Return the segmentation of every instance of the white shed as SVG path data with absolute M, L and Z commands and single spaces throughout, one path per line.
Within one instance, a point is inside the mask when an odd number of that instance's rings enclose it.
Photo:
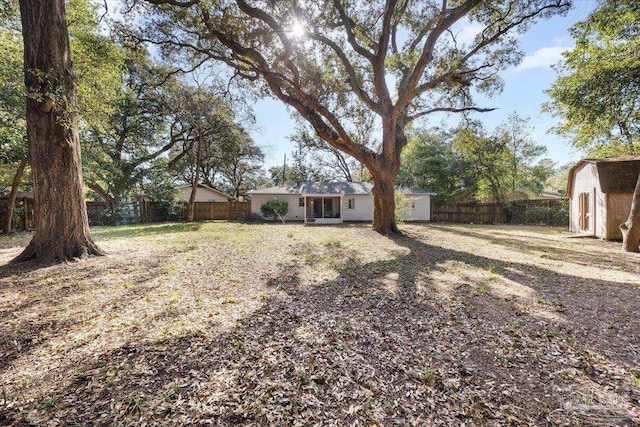
M 274 199 L 287 201 L 289 208 L 287 219 L 322 224 L 341 223 L 345 221 L 373 221 L 374 206 L 372 193 L 373 183 L 369 182 L 353 183 L 349 182 L 333 181 L 331 182 L 305 182 L 289 185 L 271 187 L 250 191 L 252 207 L 252 213 L 261 215 L 260 207 L 266 202 Z M 402 215 L 403 220 L 430 221 L 430 197 L 436 193 L 414 190 L 396 189 L 404 193 L 409 205 Z
M 623 239 L 619 226 L 627 220 L 630 210 L 633 193 L 640 171 L 640 156 L 626 156 L 622 157 L 595 159 L 583 159 L 571 168 L 569 172 L 567 193 L 570 201 L 570 231 L 610 240 Z

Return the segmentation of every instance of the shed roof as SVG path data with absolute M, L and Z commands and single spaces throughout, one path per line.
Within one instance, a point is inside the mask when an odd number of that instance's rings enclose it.
M 373 182 L 368 182 L 324 181 L 326 182 L 304 182 L 288 185 L 277 186 L 249 191 L 248 194 L 255 195 L 259 194 L 274 195 L 286 195 L 321 194 L 338 195 L 342 194 L 349 195 L 368 195 L 372 194 Z M 408 195 L 435 195 L 436 193 L 425 191 L 410 189 L 396 188 L 400 191 Z
M 603 193 L 633 193 L 640 174 L 640 156 L 621 156 L 596 159 L 585 159 L 581 160 L 572 167 L 569 172 L 567 194 L 571 197 L 573 188 L 574 174 L 585 164 L 595 164 L 597 169 L 599 182 Z

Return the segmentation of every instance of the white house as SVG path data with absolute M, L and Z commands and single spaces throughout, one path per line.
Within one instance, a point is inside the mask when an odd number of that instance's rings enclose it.
M 626 221 L 629 215 L 634 189 L 640 173 L 640 156 L 627 156 L 622 157 L 595 159 L 585 159 L 581 160 L 569 170 L 567 195 L 570 201 L 570 231 L 582 234 L 611 240 L 622 239 L 622 235 L 619 225 Z
M 227 202 L 233 199 L 231 196 L 217 190 L 211 187 L 199 183 L 196 193 L 195 202 Z M 189 201 L 192 189 L 192 185 L 183 185 L 178 187 L 179 191 L 177 198 L 178 200 Z
M 251 209 L 254 214 L 261 215 L 260 207 L 266 202 L 274 199 L 286 201 L 289 207 L 287 218 L 289 220 L 323 224 L 340 223 L 347 221 L 373 221 L 374 204 L 372 193 L 373 183 L 369 182 L 352 183 L 334 181 L 336 182 L 308 182 L 265 188 L 248 192 L 251 197 Z M 402 215 L 402 219 L 408 220 L 425 221 L 430 220 L 430 197 L 436 193 L 402 189 L 396 189 L 406 195 L 409 207 Z

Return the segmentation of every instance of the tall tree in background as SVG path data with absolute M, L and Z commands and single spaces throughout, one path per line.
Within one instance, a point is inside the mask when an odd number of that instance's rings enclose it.
M 510 188 L 510 193 L 515 193 L 519 185 L 524 190 L 527 186 L 527 175 L 530 173 L 529 169 L 533 161 L 547 152 L 546 146 L 535 143 L 530 136 L 533 129 L 529 124 L 529 118 L 522 117 L 516 112 L 512 112 L 505 121 L 497 128 L 497 132 L 505 139 L 510 158 L 509 162 Z
M 476 197 L 480 200 L 493 200 L 507 207 L 509 201 L 526 198 L 540 193 L 544 188 L 545 182 L 553 172 L 553 162 L 547 159 L 538 160 L 546 151 L 546 147 L 536 144 L 530 138 L 526 121 L 514 113 L 491 133 L 486 132 L 479 122 L 471 123 L 457 130 L 453 142 L 453 147 L 465 166 L 465 177 L 475 176 L 476 180 Z
M 584 21 L 573 26 L 570 32 L 576 43 L 574 49 L 564 53 L 564 61 L 557 68 L 560 75 L 548 91 L 552 101 L 545 107 L 561 117 L 561 123 L 554 129 L 561 135 L 567 137 L 572 145 L 585 150 L 592 156 L 603 156 L 640 154 L 640 78 L 640 55 L 640 3 L 632 0 L 609 0 L 604 2 Z
M 3 234 L 8 234 L 11 230 L 13 214 L 17 193 L 28 163 L 28 153 L 26 137 L 26 130 L 24 96 L 24 75 L 22 70 L 23 52 L 17 13 L 7 9 L 7 15 L 0 23 L 0 44 L 3 48 L 0 54 L 0 181 L 0 189 L 9 188 L 7 205 L 1 226 Z
M 364 164 L 373 177 L 374 214 L 373 228 L 380 233 L 396 233 L 394 187 L 400 164 L 400 153 L 407 143 L 405 128 L 415 120 L 437 112 L 487 111 L 474 105 L 471 88 L 488 94 L 502 88 L 497 72 L 517 63 L 521 57 L 512 33 L 525 31 L 536 18 L 545 18 L 567 10 L 570 0 L 468 0 L 449 3 L 445 1 L 341 1 L 322 2 L 222 0 L 218 2 L 167 0 L 147 0 L 164 6 L 153 9 L 152 21 L 157 32 L 149 36 L 148 40 L 161 44 L 165 52 L 173 52 L 194 63 L 210 58 L 222 61 L 232 67 L 239 76 L 264 83 L 262 89 L 291 107 L 308 122 L 320 138 Z M 354 141 L 354 117 L 375 116 L 380 124 L 379 149 L 375 150 Z M 471 42 L 456 40 L 457 29 L 469 24 L 477 24 L 482 28 Z
M 558 68 L 560 76 L 548 92 L 552 99 L 547 108 L 560 116 L 563 122 L 555 130 L 561 135 L 567 136 L 574 147 L 586 149 L 590 156 L 640 155 L 640 55 L 640 4 L 633 0 L 608 0 L 603 2 L 585 21 L 575 25 L 571 31 L 576 44 L 574 49 L 564 54 L 566 60 Z M 638 252 L 640 244 L 640 175 L 633 196 L 633 202 L 628 220 L 620 226 L 623 234 L 623 250 Z
M 123 47 L 123 68 L 113 79 L 118 85 L 117 94 L 112 98 L 111 109 L 98 120 L 86 120 L 82 134 L 85 154 L 84 162 L 86 179 L 89 188 L 95 192 L 115 210 L 125 201 L 133 188 L 141 182 L 158 157 L 170 150 L 174 143 L 167 134 L 168 119 L 170 107 L 169 102 L 171 87 L 176 85 L 174 79 L 168 79 L 163 86 L 159 84 L 167 78 L 168 70 L 153 62 L 144 48 L 127 45 Z
M 88 224 L 82 175 L 76 103 L 77 93 L 71 60 L 64 0 L 20 0 L 20 7 L 24 48 L 24 64 L 27 99 L 26 121 L 34 189 L 34 212 L 35 232 L 32 240 L 22 253 L 13 262 L 35 259 L 44 262 L 60 261 L 102 254 L 91 238 Z
M 409 142 L 402 156 L 402 163 L 397 180 L 397 184 L 406 188 L 411 188 L 436 192 L 435 200 L 444 200 L 455 191 L 464 187 L 465 179 L 463 160 L 453 149 L 450 142 L 451 137 L 443 132 L 432 132 L 425 130 L 415 130 L 409 136 Z
M 453 146 L 467 166 L 466 173 L 470 173 L 477 177 L 477 187 L 476 196 L 481 200 L 492 200 L 501 204 L 506 208 L 509 200 L 509 181 L 508 176 L 510 168 L 510 154 L 505 137 L 488 134 L 478 122 L 473 126 L 459 129 L 454 137 Z

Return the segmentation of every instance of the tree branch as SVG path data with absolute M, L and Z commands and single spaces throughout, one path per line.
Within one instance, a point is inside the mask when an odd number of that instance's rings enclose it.
M 437 107 L 417 113 L 407 117 L 407 124 L 419 118 L 433 113 L 440 112 L 446 112 L 457 113 L 470 111 L 481 112 L 488 112 L 496 110 L 498 108 L 491 108 L 469 107 L 458 108 L 450 107 Z

